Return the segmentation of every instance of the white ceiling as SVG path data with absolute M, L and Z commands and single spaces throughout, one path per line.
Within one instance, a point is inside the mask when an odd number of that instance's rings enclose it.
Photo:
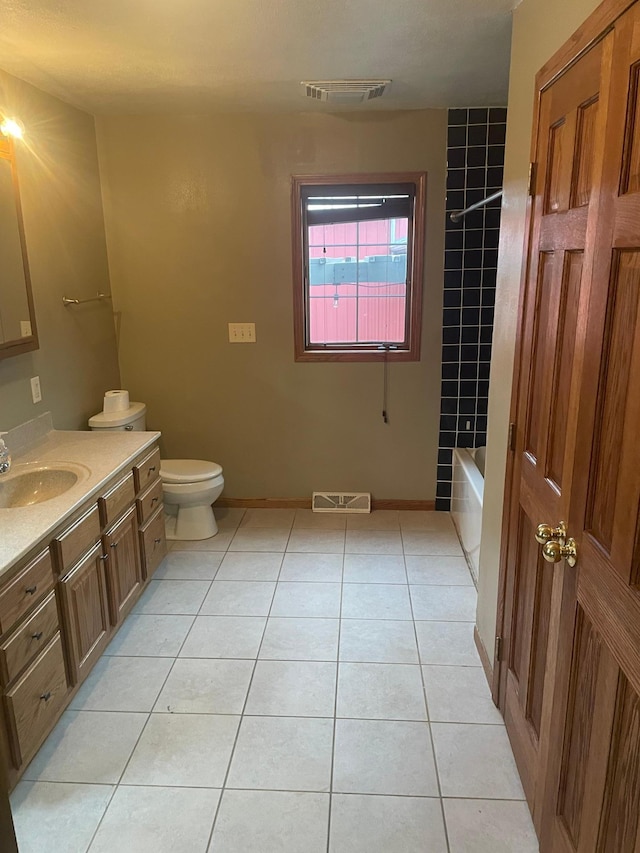
M 506 104 L 511 17 L 515 0 L 3 0 L 0 21 L 0 66 L 9 72 L 94 113 L 223 110 L 325 110 L 330 108 L 304 98 L 300 80 L 375 77 L 394 80 L 388 94 L 357 109 L 395 109 Z

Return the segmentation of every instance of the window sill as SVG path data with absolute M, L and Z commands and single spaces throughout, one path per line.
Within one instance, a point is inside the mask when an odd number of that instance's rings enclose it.
M 379 362 L 420 362 L 420 353 L 409 350 L 366 350 L 358 351 L 350 349 L 332 349 L 330 350 L 308 350 L 296 353 L 295 362 L 350 362 L 354 363 Z

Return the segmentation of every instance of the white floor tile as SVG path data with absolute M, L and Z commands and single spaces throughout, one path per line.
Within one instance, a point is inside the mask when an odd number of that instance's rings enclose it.
M 539 847 L 527 805 L 523 802 L 462 799 L 444 799 L 445 816 L 451 853 L 538 853 Z
M 352 514 L 347 516 L 347 529 L 354 530 L 400 530 L 399 513 L 395 510 L 375 510 L 370 513 Z
M 357 662 L 400 663 L 418 663 L 418 654 L 414 626 L 412 621 L 379 620 L 367 619 L 361 620 L 343 619 L 341 624 L 339 660 Z
M 214 508 L 214 514 L 220 531 L 227 530 L 234 530 L 239 526 L 246 512 L 244 508 L 220 507 L 216 505 Z
M 296 514 L 296 509 L 280 508 L 251 508 L 246 510 L 240 525 L 244 528 L 290 528 Z
M 277 581 L 282 561 L 282 553 L 260 552 L 256 553 L 248 552 L 226 553 L 216 576 L 218 580 Z
M 156 713 L 152 714 L 135 749 L 122 780 L 123 784 L 189 787 L 221 787 L 224 781 L 240 718 L 236 716 Z
M 453 531 L 414 531 L 403 529 L 402 536 L 405 555 L 446 555 L 463 557 L 463 552 L 457 534 Z
M 76 710 L 150 712 L 173 663 L 172 659 L 164 658 L 126 657 L 106 656 L 100 659 L 68 707 Z
M 426 707 L 420 670 L 418 666 L 395 664 L 340 663 L 338 676 L 337 717 L 371 719 L 426 720 Z
M 432 723 L 432 729 L 437 765 L 443 797 L 454 797 L 494 799 L 525 799 L 518 775 L 506 732 L 503 726 L 447 723 Z
M 464 557 L 440 556 L 405 556 L 408 579 L 410 584 L 451 585 L 473 586 L 473 581 Z
M 228 529 L 220 529 L 217 535 L 205 540 L 173 540 L 169 542 L 169 547 L 170 551 L 206 551 L 223 552 L 227 550 L 235 534 L 235 527 Z
M 194 551 L 170 551 L 154 574 L 154 580 L 213 580 L 222 560 L 222 554 L 216 552 Z
M 256 658 L 267 620 L 262 617 L 212 616 L 197 616 L 180 653 L 180 657 L 195 658 Z
M 366 555 L 346 554 L 344 561 L 344 582 L 357 583 L 374 583 L 407 584 L 407 576 L 402 555 Z
M 134 853 L 205 853 L 221 791 L 210 789 L 131 786 L 119 786 L 113 798 L 88 853 L 112 853 L 117 850 Z
M 474 630 L 473 622 L 456 622 L 416 621 L 415 624 L 421 660 L 423 664 L 433 664 L 467 666 L 482 666 L 473 638 Z
M 313 529 L 323 529 L 344 530 L 346 526 L 346 517 L 342 514 L 329 512 L 325 513 L 321 512 L 314 512 L 310 509 L 297 509 L 293 525 L 294 528 Z
M 279 580 L 284 581 L 313 582 L 342 582 L 342 576 L 343 554 L 297 553 L 287 552 L 285 555 Z
M 449 513 L 438 511 L 413 511 L 409 510 L 405 511 L 401 510 L 399 513 L 400 524 L 403 531 L 431 531 L 454 532 L 454 527 L 453 522 Z
M 345 583 L 343 587 L 342 612 L 343 618 L 412 620 L 412 616 L 408 589 L 407 585 L 393 585 L 378 583 L 374 584 L 356 583 Z
M 340 616 L 341 584 L 334 583 L 278 582 L 270 616 L 286 616 L 336 618 Z
M 337 668 L 335 663 L 323 662 L 259 660 L 256 666 L 246 706 L 246 713 L 257 715 L 276 715 L 326 717 L 333 717 L 335 705 L 336 675 Z
M 11 805 L 16 834 L 20 853 L 69 853 L 86 850 L 106 808 L 113 791 L 113 786 L 103 785 L 21 781 L 11 796 Z
M 211 585 L 208 593 L 202 605 L 201 615 L 268 616 L 276 584 L 274 582 L 256 581 L 236 581 L 216 580 Z
M 475 622 L 477 602 L 477 594 L 474 586 L 411 585 L 410 589 L 414 616 L 415 620 L 440 621 L 458 621 Z
M 447 847 L 440 801 L 435 799 L 383 796 L 368 796 L 349 794 L 333 794 L 332 800 L 330 840 L 329 853 L 446 853 Z
M 345 554 L 386 554 L 390 555 L 403 553 L 401 536 L 399 531 L 376 530 L 358 530 L 348 529 L 346 535 Z
M 308 529 L 293 527 L 287 547 L 287 552 L 343 554 L 345 535 L 343 530 L 327 529 Z
M 502 724 L 503 720 L 492 699 L 489 687 L 483 669 L 478 667 L 424 666 L 423 670 L 430 720 L 440 722 L 489 723 Z
M 255 662 L 248 660 L 200 659 L 181 658 L 176 661 L 155 705 L 154 711 L 174 713 L 242 714 Z
M 406 722 L 375 720 L 338 719 L 336 723 L 333 784 L 333 792 L 371 794 L 389 794 L 415 796 L 439 796 L 438 785 L 428 724 L 420 722 Z
M 333 719 L 282 717 L 244 717 L 240 728 L 227 783 L 228 787 L 235 788 L 325 792 L 329 790 L 330 784 L 333 730 Z
M 251 527 L 240 526 L 237 531 L 229 547 L 229 551 L 234 552 L 238 551 L 259 552 L 284 552 L 289 538 L 289 528 Z
M 193 615 L 197 614 L 210 586 L 210 581 L 178 580 L 152 580 L 143 594 L 133 608 L 133 613 L 168 615 Z
M 24 773 L 23 779 L 56 782 L 81 782 L 111 784 L 117 783 L 145 725 L 148 715 L 140 713 L 102 712 L 67 710 Z
M 260 659 L 287 660 L 311 660 L 330 661 L 337 660 L 338 648 L 339 619 L 332 619 L 287 617 L 283 618 L 272 617 L 268 621 L 259 655 Z
M 226 790 L 223 795 L 209 853 L 302 853 L 326 853 L 329 805 L 329 794 L 295 793 L 280 791 L 252 791 Z
M 108 656 L 176 657 L 194 621 L 194 616 L 174 615 L 144 615 L 130 614 L 111 641 L 104 654 Z

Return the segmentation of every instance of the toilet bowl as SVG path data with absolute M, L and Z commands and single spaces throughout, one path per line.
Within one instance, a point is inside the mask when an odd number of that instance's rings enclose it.
M 211 506 L 223 491 L 224 481 L 221 466 L 215 463 L 201 460 L 174 459 L 161 461 L 160 475 L 162 480 L 166 515 L 165 519 L 166 535 L 168 540 L 200 540 L 212 537 L 218 532 L 216 520 Z
M 181 459 L 161 460 L 160 476 L 163 484 L 166 538 L 170 540 L 202 540 L 216 535 L 218 531 L 216 520 L 211 506 L 223 490 L 224 480 L 221 466 L 216 463 L 201 460 Z M 144 431 L 146 427 L 146 405 L 133 402 L 127 408 L 111 412 L 101 412 L 88 419 L 91 430 L 122 431 Z

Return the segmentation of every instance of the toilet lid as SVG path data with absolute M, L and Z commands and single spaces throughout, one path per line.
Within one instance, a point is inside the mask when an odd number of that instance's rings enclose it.
M 218 476 L 222 474 L 222 467 L 215 463 L 201 460 L 185 459 L 178 459 L 164 460 L 161 460 L 161 468 L 160 473 L 162 480 L 168 483 L 187 483 L 200 482 Z

